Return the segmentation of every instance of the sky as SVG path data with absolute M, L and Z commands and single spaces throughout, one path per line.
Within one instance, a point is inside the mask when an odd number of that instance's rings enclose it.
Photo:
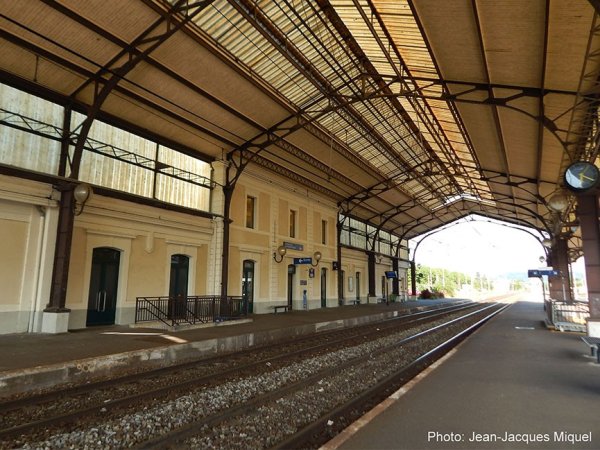
M 449 269 L 466 273 L 480 272 L 491 276 L 511 272 L 522 272 L 526 273 L 528 269 L 534 269 L 547 266 L 545 262 L 540 262 L 540 257 L 546 255 L 540 241 L 528 233 L 499 222 L 479 218 L 474 220 L 461 220 L 455 225 L 447 227 L 426 237 L 417 247 L 415 260 L 417 264 Z M 409 242 L 411 260 L 413 255 L 413 249 L 418 239 Z M 541 236 L 536 232 L 530 230 L 536 236 Z

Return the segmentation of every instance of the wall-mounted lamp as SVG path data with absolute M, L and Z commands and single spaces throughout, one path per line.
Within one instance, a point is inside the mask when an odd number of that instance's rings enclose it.
M 85 183 L 81 183 L 74 187 L 73 193 L 75 201 L 75 208 L 74 215 L 80 215 L 83 211 L 85 204 L 91 196 L 93 192 L 92 188 L 89 184 Z
M 315 253 L 314 251 L 313 257 L 316 261 L 316 264 L 313 264 L 311 261 L 311 266 L 315 267 L 318 266 L 320 259 L 321 261 L 322 255 L 320 251 L 316 251 Z
M 546 248 L 551 248 L 552 246 L 552 241 L 553 240 L 546 238 L 541 241 L 542 245 Z
M 562 191 L 558 191 L 550 197 L 547 203 L 548 208 L 552 211 L 559 213 L 566 211 L 569 206 L 570 200 L 569 196 Z
M 287 249 L 282 245 L 278 247 L 277 251 L 273 253 L 273 259 L 278 263 L 282 262 L 283 258 L 287 252 Z M 277 257 L 279 254 L 279 260 Z

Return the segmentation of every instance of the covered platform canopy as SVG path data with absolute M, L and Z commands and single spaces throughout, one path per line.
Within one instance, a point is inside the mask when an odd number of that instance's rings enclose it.
M 337 201 L 341 213 L 367 222 L 407 240 L 472 213 L 535 228 L 553 237 L 569 224 L 573 201 L 559 219 L 548 206 L 548 199 L 561 188 L 564 171 L 573 160 L 595 161 L 598 148 L 598 87 L 600 44 L 597 1 L 501 0 L 492 2 L 476 0 L 213 0 L 112 0 L 90 1 L 64 0 L 3 1 L 0 10 L 0 82 L 30 90 L 84 112 L 90 122 L 96 118 L 145 130 L 206 161 L 226 159 L 231 163 L 226 184 L 232 188 L 247 164 L 257 164 Z M 85 139 L 86 122 L 76 131 Z

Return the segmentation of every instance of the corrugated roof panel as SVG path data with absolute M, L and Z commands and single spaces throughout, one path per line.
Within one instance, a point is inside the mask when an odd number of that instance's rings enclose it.
M 217 0 L 212 4 L 208 13 L 200 16 L 195 22 L 237 59 L 297 107 L 309 105 L 317 99 L 327 97 L 331 91 L 352 98 L 381 89 L 373 79 L 361 77 L 363 69 L 346 47 L 345 42 L 331 24 L 326 22 L 309 1 L 296 3 L 261 1 L 256 2 L 257 11 L 269 22 L 256 25 L 247 20 L 227 2 Z M 429 103 L 414 98 L 400 97 L 395 105 L 389 99 L 379 98 L 351 104 L 334 114 L 323 115 L 316 120 L 322 127 L 375 167 L 387 178 L 409 167 L 416 167 L 432 160 L 420 140 L 426 140 L 443 165 L 441 171 L 457 165 L 456 161 L 466 159 L 469 154 L 461 132 L 445 102 Z M 430 75 L 437 71 L 407 2 L 373 1 L 374 5 L 392 39 L 391 43 L 367 1 L 332 0 L 332 5 L 377 72 L 388 77 L 398 75 L 402 63 L 391 46 L 395 45 L 412 75 Z M 447 195 L 454 195 L 437 181 L 426 178 L 401 187 L 414 195 L 423 190 L 440 189 Z M 416 138 L 403 120 L 398 105 L 406 111 L 420 130 L 420 137 Z M 428 92 L 440 93 L 442 88 L 438 85 L 427 87 Z M 467 189 L 465 181 L 455 181 L 454 188 Z M 441 142 L 434 130 L 446 132 Z M 423 89 L 427 84 L 414 82 L 412 86 Z M 285 42 L 281 45 L 273 44 L 285 36 Z M 273 36 L 270 42 L 265 34 Z M 472 158 L 468 165 L 474 166 Z

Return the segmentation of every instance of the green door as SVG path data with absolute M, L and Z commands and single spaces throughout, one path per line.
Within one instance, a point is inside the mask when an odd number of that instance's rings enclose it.
M 95 248 L 93 252 L 87 315 L 86 326 L 103 325 L 111 325 L 115 323 L 117 293 L 120 257 L 120 251 L 109 248 Z
M 324 308 L 327 306 L 326 298 L 327 292 L 327 269 L 322 267 L 321 272 L 321 307 Z
M 178 319 L 185 318 L 186 314 L 188 290 L 189 262 L 189 257 L 185 255 L 176 254 L 171 257 L 169 296 L 169 307 L 168 317 L 171 319 Z
M 295 272 L 296 270 L 295 265 L 288 265 L 288 276 L 287 293 L 288 309 L 291 311 L 293 307 L 294 279 Z
M 253 309 L 254 277 L 254 261 L 248 260 L 244 260 L 243 264 L 242 293 L 243 299 L 248 306 L 248 313 L 253 313 Z

